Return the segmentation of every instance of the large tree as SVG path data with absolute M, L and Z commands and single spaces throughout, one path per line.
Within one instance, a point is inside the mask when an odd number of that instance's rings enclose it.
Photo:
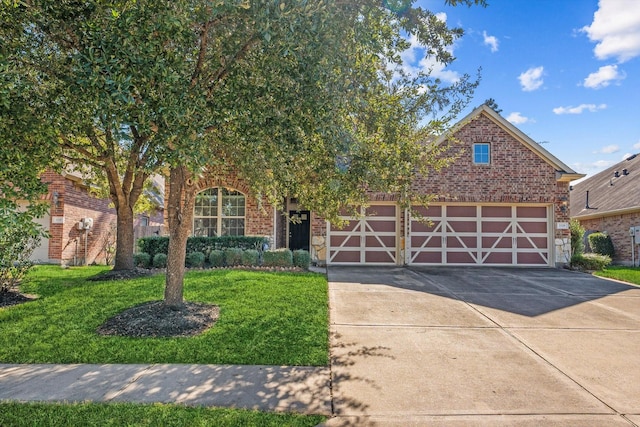
M 192 222 L 195 181 L 204 173 L 232 169 L 250 183 L 255 197 L 277 205 L 285 195 L 296 195 L 305 206 L 334 219 L 342 207 L 366 203 L 368 190 L 395 193 L 403 205 L 411 201 L 410 181 L 417 173 L 425 174 L 442 165 L 437 148 L 425 149 L 424 142 L 443 129 L 466 101 L 475 84 L 466 76 L 449 87 L 427 73 L 407 74 L 401 53 L 410 47 L 409 36 L 419 43 L 433 60 L 446 64 L 453 60 L 448 48 L 462 31 L 448 28 L 434 13 L 411 6 L 414 2 L 369 0 L 288 2 L 268 0 L 205 1 L 127 0 L 60 1 L 26 0 L 3 3 L 1 37 L 19 38 L 22 50 L 4 60 L 29 74 L 43 100 L 42 122 L 55 130 L 55 140 L 63 156 L 76 167 L 85 166 L 106 176 L 118 217 L 116 268 L 132 268 L 133 208 L 149 175 L 162 169 L 169 173 L 168 211 L 170 242 L 165 301 L 170 305 L 181 305 L 186 240 Z M 484 3 L 480 0 L 448 1 L 448 3 Z

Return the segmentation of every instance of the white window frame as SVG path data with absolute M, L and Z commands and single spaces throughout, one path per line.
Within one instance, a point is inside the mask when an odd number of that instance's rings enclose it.
M 194 207 L 194 214 L 192 227 L 193 235 L 200 236 L 209 236 L 209 230 L 214 227 L 203 228 L 202 226 L 198 226 L 198 221 L 205 219 L 214 219 L 216 223 L 215 232 L 215 236 L 234 235 L 245 235 L 246 225 L 246 202 L 247 198 L 245 194 L 235 189 L 226 187 L 210 187 L 198 193 Z M 205 192 L 217 190 L 217 206 L 215 206 L 217 212 L 215 215 L 211 214 L 198 214 L 197 209 L 200 207 L 204 209 L 206 207 L 198 206 L 198 196 Z M 223 198 L 228 195 L 223 195 L 224 189 L 228 192 L 238 194 L 230 194 L 233 196 L 241 195 L 243 199 L 242 208 L 242 215 L 231 215 L 225 214 L 225 207 L 223 203 Z M 242 233 L 229 234 L 223 227 L 225 220 L 235 220 L 242 220 Z M 206 206 L 211 209 L 213 207 Z

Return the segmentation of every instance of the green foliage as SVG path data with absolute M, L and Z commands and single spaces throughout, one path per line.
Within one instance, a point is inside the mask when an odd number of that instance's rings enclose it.
M 247 266 L 258 266 L 260 262 L 260 253 L 258 250 L 252 249 L 247 249 L 242 251 L 242 265 Z
M 47 236 L 41 226 L 33 222 L 33 211 L 20 212 L 16 210 L 6 209 L 0 208 L 0 292 L 5 292 L 20 283 L 33 264 L 29 259 L 35 248 L 39 246 L 42 237 Z
M 229 248 L 252 249 L 261 249 L 264 242 L 266 242 L 266 238 L 257 236 L 228 236 L 212 237 L 192 236 L 187 239 L 187 253 L 192 252 L 201 252 L 208 254 L 213 250 L 223 250 Z M 138 239 L 138 246 L 140 251 L 149 253 L 155 256 L 158 253 L 168 254 L 168 247 L 169 237 L 164 236 L 162 237 L 154 236 L 152 237 L 146 237 Z
M 208 259 L 209 263 L 211 267 L 223 267 L 224 265 L 224 252 L 221 250 L 215 249 L 210 251 Z
M 287 249 L 280 249 L 276 250 L 268 250 L 263 252 L 263 266 L 270 267 L 291 267 L 293 264 L 293 255 L 291 250 Z
M 584 239 L 585 229 L 581 225 L 579 221 L 575 219 L 571 219 L 570 223 L 571 245 L 571 253 L 572 257 L 581 255 L 584 250 Z
M 302 268 L 303 269 L 308 270 L 310 265 L 311 261 L 310 253 L 305 250 L 294 250 L 292 254 L 292 258 L 293 266 Z
M 134 265 L 137 267 L 144 268 L 148 268 L 150 267 L 152 258 L 150 254 L 145 252 L 140 252 L 142 253 L 138 253 L 134 254 Z
M 152 263 L 154 268 L 166 268 L 167 264 L 167 255 L 162 253 L 158 253 L 154 255 Z
M 206 257 L 204 253 L 200 252 L 191 252 L 186 255 L 185 261 L 185 265 L 188 267 L 193 268 L 200 268 L 204 266 L 204 264 Z
M 97 335 L 95 330 L 109 318 L 127 309 L 146 302 L 162 300 L 165 277 L 159 275 L 123 281 L 93 282 L 85 280 L 109 268 L 91 267 L 62 269 L 58 266 L 37 266 L 20 287 L 24 292 L 41 296 L 36 301 L 0 310 L 0 360 L 4 363 L 150 363 L 285 365 L 303 365 L 326 366 L 328 362 L 328 320 L 327 281 L 325 276 L 316 274 L 254 272 L 238 270 L 199 270 L 188 272 L 185 277 L 185 300 L 220 305 L 220 316 L 215 326 L 198 336 L 174 339 L 114 337 Z
M 598 233 L 593 233 L 588 236 L 590 246 L 592 251 L 597 254 L 604 255 L 609 257 L 613 257 L 614 253 L 614 249 L 612 241 L 609 235 L 603 233 L 597 232 Z
M 611 259 L 609 256 L 592 253 L 585 254 L 574 254 L 571 259 L 571 267 L 581 270 L 594 271 L 602 270 L 606 267 L 611 263 Z
M 168 237 L 162 237 L 154 236 L 152 237 L 146 237 L 138 239 L 137 245 L 140 252 L 146 253 L 150 254 L 151 257 L 155 257 L 155 255 L 161 253 L 166 255 L 168 252 L 168 245 L 169 241 Z
M 0 406 L 0 424 L 7 427 L 47 426 L 51 427 L 74 426 L 110 426 L 121 425 L 142 427 L 165 426 L 211 426 L 224 427 L 247 426 L 278 427 L 284 426 L 293 427 L 311 427 L 319 425 L 327 419 L 326 416 L 277 413 L 268 413 L 243 409 L 198 407 L 188 407 L 184 405 L 164 404 L 104 403 L 36 403 L 2 402 Z
M 223 251 L 224 252 L 225 264 L 228 266 L 238 266 L 242 264 L 243 258 L 242 254 L 243 250 L 239 248 L 228 248 Z

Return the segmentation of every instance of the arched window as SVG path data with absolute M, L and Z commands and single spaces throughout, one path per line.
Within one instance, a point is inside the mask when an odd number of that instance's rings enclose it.
M 241 193 L 237 191 L 225 188 L 210 188 L 199 193 L 196 197 L 194 212 L 193 234 L 197 236 L 213 236 L 236 235 L 244 235 L 245 213 L 245 196 Z

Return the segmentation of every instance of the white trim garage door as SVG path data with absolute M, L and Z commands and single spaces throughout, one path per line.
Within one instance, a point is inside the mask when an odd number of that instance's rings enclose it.
M 398 237 L 400 229 L 399 210 L 395 204 L 373 204 L 370 206 L 362 209 L 362 218 L 355 218 L 346 216 L 340 217 L 347 222 L 343 228 L 338 228 L 329 224 L 327 228 L 328 252 L 327 263 L 331 265 L 353 265 L 360 264 L 383 265 L 394 265 L 398 263 Z
M 411 218 L 408 223 L 406 261 L 410 265 L 439 265 L 550 266 L 552 261 L 552 242 L 550 214 L 551 206 L 543 205 L 431 205 L 429 209 L 417 208 L 418 213 L 429 219 L 430 223 Z

